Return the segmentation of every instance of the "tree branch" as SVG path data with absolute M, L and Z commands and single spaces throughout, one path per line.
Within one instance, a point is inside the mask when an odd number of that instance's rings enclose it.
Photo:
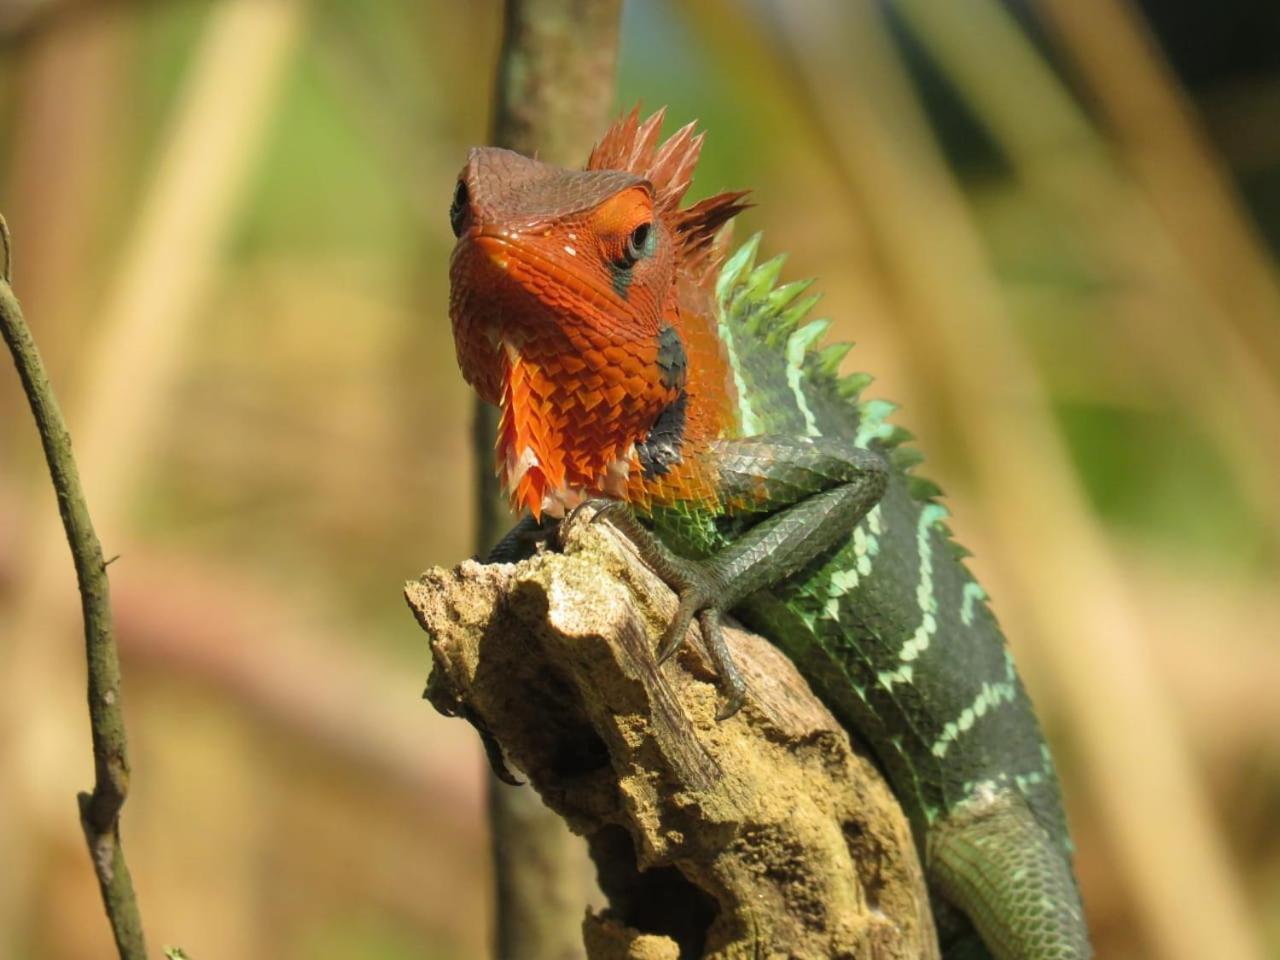
M 573 168 L 583 162 L 595 138 L 603 131 L 613 98 L 621 16 L 621 0 L 504 0 L 502 43 L 496 66 L 491 143 Z M 489 778 L 489 817 L 495 874 L 494 956 L 502 960 L 515 954 L 527 960 L 557 960 L 582 955 L 576 950 L 579 890 L 586 864 L 580 848 L 532 792 L 514 790 Z M 485 556 L 512 521 L 492 466 L 492 451 L 498 423 L 497 410 L 476 398 L 473 423 L 473 454 L 477 500 L 476 553 Z
M 95 770 L 94 791 L 78 795 L 81 822 L 121 960 L 145 960 L 144 935 L 135 895 L 119 837 L 119 814 L 128 793 L 129 767 L 120 692 L 120 665 L 113 633 L 108 580 L 102 549 L 93 527 L 71 447 L 70 437 L 37 348 L 9 283 L 11 262 L 8 229 L 0 216 L 0 333 L 10 349 L 39 433 L 74 562 L 82 604 L 88 671 L 88 697 Z
M 922 874 L 905 818 L 872 763 L 854 751 L 844 730 L 816 699 L 786 657 L 761 637 L 731 628 L 727 638 L 751 692 L 743 711 L 723 723 L 714 720 L 718 695 L 708 660 L 695 633 L 675 663 L 659 671 L 651 651 L 660 627 L 674 613 L 675 599 L 608 525 L 571 523 L 562 553 L 545 552 L 517 566 L 465 563 L 453 570 L 435 569 L 407 585 L 406 598 L 431 640 L 433 666 L 427 697 L 444 713 L 466 717 L 531 782 L 546 803 L 587 839 L 609 907 L 587 915 L 583 934 L 592 960 L 689 956 L 835 956 L 851 958 L 937 958 L 937 945 Z

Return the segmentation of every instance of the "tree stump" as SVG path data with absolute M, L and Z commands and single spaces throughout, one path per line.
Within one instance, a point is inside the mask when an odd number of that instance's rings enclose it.
M 746 704 L 732 719 L 715 720 L 720 693 L 696 627 L 678 657 L 659 670 L 652 649 L 675 609 L 675 598 L 610 526 L 579 519 L 562 529 L 562 552 L 547 550 L 515 566 L 466 562 L 451 570 L 436 567 L 406 586 L 406 598 L 430 638 L 433 667 L 426 696 L 443 713 L 464 717 L 480 730 L 492 757 L 520 770 L 547 804 L 587 839 L 609 907 L 584 919 L 586 953 L 594 960 L 706 957 L 830 957 L 884 960 L 937 958 L 936 937 L 920 865 L 904 816 L 876 768 L 861 754 L 783 654 L 761 637 L 726 624 L 727 642 L 749 688 Z

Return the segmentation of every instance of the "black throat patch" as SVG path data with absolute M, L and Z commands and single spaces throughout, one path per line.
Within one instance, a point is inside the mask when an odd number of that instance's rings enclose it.
M 637 445 L 636 450 L 645 477 L 662 476 L 681 461 L 681 450 L 686 424 L 687 393 L 682 389 L 677 398 L 660 412 L 644 441 Z
M 684 389 L 687 375 L 687 357 L 677 331 L 672 326 L 665 326 L 659 331 L 657 360 L 660 380 L 664 388 L 680 390 L 678 396 L 659 414 L 644 441 L 637 445 L 637 453 L 645 478 L 664 475 L 681 460 L 681 448 L 686 427 L 687 395 Z
M 660 380 L 663 386 L 669 389 L 683 389 L 686 381 L 687 371 L 687 359 L 684 347 L 676 330 L 668 325 L 662 327 L 658 335 L 658 349 L 657 358 Z

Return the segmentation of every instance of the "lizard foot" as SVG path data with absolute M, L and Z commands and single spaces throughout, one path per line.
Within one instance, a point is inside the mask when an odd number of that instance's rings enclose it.
M 578 505 L 570 515 L 570 520 L 587 506 L 596 511 L 590 522 L 608 521 L 633 545 L 643 562 L 676 593 L 679 602 L 676 613 L 659 642 L 656 656 L 659 666 L 675 655 L 684 643 L 693 620 L 697 618 L 705 645 L 727 701 L 717 714 L 718 721 L 730 718 L 742 707 L 747 689 L 727 647 L 721 625 L 722 603 L 727 591 L 714 569 L 707 564 L 677 556 L 637 519 L 624 502 L 594 497 Z

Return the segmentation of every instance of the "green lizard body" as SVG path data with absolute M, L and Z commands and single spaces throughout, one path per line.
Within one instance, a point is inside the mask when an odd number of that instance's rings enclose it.
M 949 901 L 971 899 L 955 836 L 990 815 L 1001 856 L 995 875 L 1030 868 L 1043 885 L 1011 883 L 1000 895 L 1030 901 L 1023 914 L 1036 929 L 996 954 L 1002 957 L 1061 958 L 1088 956 L 1084 922 L 1070 867 L 1071 847 L 1052 759 L 998 624 L 945 525 L 947 512 L 930 484 L 908 473 L 915 460 L 902 431 L 885 422 L 892 407 L 883 401 L 855 399 L 867 377 L 837 378 L 836 355 L 816 346 L 827 322 L 802 323 L 803 311 L 774 290 L 780 259 L 752 269 L 759 237 L 744 245 L 722 268 L 717 283 L 718 320 L 740 388 L 743 430 L 763 435 L 853 438 L 857 446 L 885 453 L 893 467 L 880 502 L 832 549 L 825 550 L 797 573 L 746 598 L 735 610 L 744 623 L 771 639 L 790 656 L 827 706 L 871 747 L 889 777 L 912 826 L 932 881 Z M 715 556 L 743 533 L 734 526 L 676 506 L 654 508 L 652 522 L 661 539 L 679 553 L 700 558 Z
M 998 960 L 1079 960 L 1090 955 L 1058 785 L 1050 754 L 1000 629 L 950 537 L 936 487 L 909 472 L 918 457 L 887 419 L 892 404 L 858 398 L 869 377 L 837 375 L 846 347 L 818 347 L 826 321 L 802 322 L 814 302 L 801 283 L 777 286 L 781 258 L 755 266 L 758 237 L 743 246 L 704 284 L 691 283 L 681 264 L 705 262 L 711 235 L 737 208 L 738 195 L 722 195 L 681 211 L 678 206 L 700 142 L 685 130 L 658 148 L 655 121 L 638 126 L 634 114 L 607 134 L 586 172 L 570 174 L 500 151 L 473 151 L 455 197 L 454 326 L 461 367 L 482 394 L 504 406 L 500 448 L 507 487 L 536 514 L 588 497 L 612 497 L 611 516 L 682 599 L 659 655 L 669 656 L 697 617 L 726 687 L 726 714 L 741 701 L 741 682 L 719 635 L 719 615 L 730 610 L 785 651 L 833 713 L 876 754 L 910 821 L 939 910 L 947 958 L 994 956 Z

